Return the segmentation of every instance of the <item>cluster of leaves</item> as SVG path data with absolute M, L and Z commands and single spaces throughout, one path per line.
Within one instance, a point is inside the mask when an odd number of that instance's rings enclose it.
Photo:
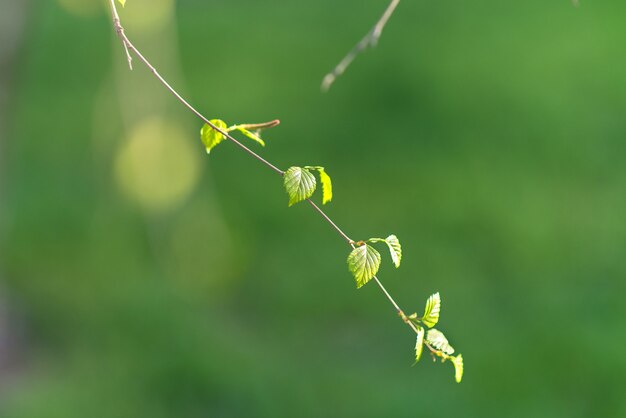
M 330 176 L 326 172 L 323 166 L 306 166 L 302 167 L 292 166 L 284 174 L 284 186 L 289 198 L 289 206 L 308 199 L 312 196 L 316 189 L 317 182 L 315 177 L 310 171 L 317 171 L 320 177 L 320 181 L 322 185 L 322 203 L 325 204 L 332 200 L 332 184 Z
M 415 364 L 421 359 L 424 346 L 428 347 L 433 357 L 433 361 L 437 356 L 444 362 L 449 360 L 453 363 L 455 370 L 455 381 L 461 382 L 463 374 L 463 358 L 461 354 L 453 355 L 455 351 L 443 333 L 433 327 L 438 323 L 441 309 L 441 299 L 439 293 L 435 293 L 429 297 L 426 303 L 424 314 L 419 318 L 416 313 L 404 317 L 404 321 L 410 321 L 417 331 L 417 338 L 415 348 Z
M 207 154 L 220 143 L 226 139 L 222 132 L 228 133 L 234 131 L 238 131 L 259 144 L 264 147 L 265 143 L 260 137 L 260 131 L 266 127 L 272 127 L 267 125 L 272 123 L 265 124 L 249 125 L 250 124 L 234 125 L 229 127 L 222 119 L 214 119 L 209 121 L 220 130 L 218 131 L 208 124 L 204 124 L 201 130 L 201 139 L 206 149 Z M 259 128 L 253 131 L 248 129 L 251 125 Z M 273 122 L 273 126 L 279 124 Z
M 367 243 L 373 244 L 383 242 L 388 246 L 392 260 L 396 268 L 399 268 L 402 256 L 402 251 L 400 243 L 398 239 L 395 235 L 391 235 L 386 238 L 371 238 L 366 241 L 361 241 L 354 243 L 354 247 L 347 259 L 348 267 L 356 280 L 357 288 L 360 288 L 369 282 L 378 272 L 381 262 L 381 255 L 376 249 Z
M 438 356 L 442 362 L 451 361 L 455 368 L 455 380 L 460 383 L 463 373 L 463 359 L 461 354 L 454 356 L 454 350 L 443 333 L 433 327 L 438 323 L 441 307 L 441 299 L 439 293 L 435 293 L 427 300 L 424 314 L 419 318 L 416 312 L 408 316 L 401 313 L 404 321 L 411 324 L 418 334 L 415 347 L 415 363 L 421 359 L 424 345 L 429 349 L 434 359 Z M 388 246 L 392 260 L 396 268 L 400 266 L 402 251 L 399 239 L 395 235 L 391 235 L 386 238 L 371 238 L 366 241 L 360 241 L 354 244 L 354 248 L 347 258 L 348 266 L 356 281 L 357 288 L 364 286 L 377 274 L 381 263 L 381 255 L 376 249 L 368 244 L 383 242 Z

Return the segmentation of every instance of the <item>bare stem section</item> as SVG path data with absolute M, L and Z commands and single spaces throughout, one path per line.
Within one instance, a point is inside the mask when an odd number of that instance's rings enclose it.
M 277 173 L 282 176 L 286 173 L 250 149 L 234 138 L 226 131 L 219 128 L 197 110 L 180 95 L 160 74 L 155 68 L 139 51 L 132 43 L 126 35 L 120 21 L 116 7 L 115 0 L 110 0 L 112 15 L 114 29 L 124 47 L 130 68 L 132 69 L 132 58 L 131 53 L 135 55 L 152 73 L 165 88 L 180 102 L 189 110 L 205 123 L 241 148 L 253 157 Z M 323 210 L 308 198 L 309 203 L 336 232 L 353 248 L 355 244 L 353 240 L 347 236 Z M 370 35 L 374 37 L 373 39 L 377 40 L 387 20 L 397 5 L 400 0 L 393 0 L 383 17 L 374 28 Z M 276 120 L 261 124 L 237 125 L 248 129 L 265 129 L 273 127 L 279 124 L 279 120 Z M 375 281 L 398 313 L 402 312 L 398 305 L 383 286 L 377 277 L 374 277 Z M 411 321 L 404 321 L 416 332 L 417 330 Z
M 384 28 L 393 13 L 401 0 L 392 0 L 383 14 L 372 29 L 368 32 L 362 40 L 358 43 L 353 48 L 337 65 L 333 70 L 324 77 L 321 86 L 322 91 L 328 91 L 336 79 L 345 72 L 348 67 L 359 54 L 369 47 L 374 47 L 376 46 Z

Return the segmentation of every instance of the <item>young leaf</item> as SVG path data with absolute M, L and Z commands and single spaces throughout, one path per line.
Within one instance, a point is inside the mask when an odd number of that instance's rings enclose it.
M 455 379 L 457 383 L 460 383 L 462 379 L 463 373 L 463 359 L 461 354 L 457 355 L 459 356 L 452 357 L 453 364 L 455 369 Z
M 452 355 L 454 353 L 454 349 L 449 343 L 447 339 L 442 332 L 438 331 L 439 330 L 433 328 L 427 331 L 426 336 L 426 341 L 434 348 L 448 355 Z
M 211 149 L 212 149 L 225 139 L 224 135 L 211 127 L 211 126 L 205 123 L 201 130 L 201 139 L 206 148 L 207 153 L 210 153 Z M 227 131 L 227 124 L 223 121 L 219 119 L 214 119 L 210 122 L 223 131 Z
M 400 265 L 402 255 L 402 251 L 401 246 L 398 239 L 395 235 L 389 235 L 385 240 L 390 250 L 391 257 L 394 264 L 397 269 Z
M 118 0 L 119 2 L 122 6 L 123 8 L 125 5 L 126 0 Z
M 322 188 L 323 196 L 322 203 L 325 204 L 332 200 L 332 186 L 331 179 L 325 171 L 324 167 L 318 166 L 306 166 L 303 168 L 310 170 L 314 170 L 318 171 L 320 176 L 320 180 L 322 184 Z
M 423 349 L 424 335 L 424 328 L 420 327 L 417 327 L 418 330 L 416 343 L 415 348 L 415 363 L 419 362 L 420 359 L 422 354 Z
M 318 168 L 320 179 L 322 186 L 323 198 L 322 203 L 325 204 L 331 201 L 333 196 L 332 191 L 332 184 L 330 176 L 326 173 L 323 167 Z
M 348 257 L 347 261 L 350 272 L 352 273 L 356 280 L 357 288 L 359 288 L 366 284 L 378 271 L 381 261 L 380 253 L 372 247 L 367 244 L 363 244 L 352 251 Z
M 265 143 L 259 136 L 245 128 L 237 126 L 234 127 L 242 133 L 249 138 L 260 144 L 261 146 L 265 147 Z
M 316 186 L 316 180 L 312 173 L 305 168 L 297 167 L 291 167 L 284 173 L 284 185 L 289 197 L 289 206 L 307 199 L 311 197 L 315 190 Z
M 430 328 L 431 328 L 437 324 L 439 318 L 441 306 L 441 300 L 438 292 L 429 297 L 426 303 L 425 310 L 424 314 L 421 320 L 423 324 Z

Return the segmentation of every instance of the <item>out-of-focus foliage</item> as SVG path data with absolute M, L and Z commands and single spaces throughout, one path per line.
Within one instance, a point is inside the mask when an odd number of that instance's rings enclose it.
M 392 230 L 402 238 L 402 269 L 384 262 L 378 274 L 403 308 L 423 309 L 412 304 L 439 290 L 445 299 L 445 334 L 467 360 L 463 384 L 457 385 L 425 351 L 419 365 L 411 368 L 414 340 L 377 288 L 370 284 L 357 292 L 344 264 L 345 243 L 303 204 L 288 208 L 277 176 L 228 142 L 220 143 L 219 158 L 204 158 L 197 125 L 137 62 L 129 73 L 122 48 L 112 32 L 106 4 L 96 0 L 100 14 L 67 13 L 62 2 L 30 2 L 24 43 L 11 69 L 7 125 L 1 127 L 0 268 L 3 338 L 0 353 L 0 417 L 15 418 L 256 416 L 413 417 L 418 412 L 428 417 L 626 417 L 626 363 L 622 348 L 626 342 L 626 259 L 626 166 L 625 1 L 583 2 L 576 9 L 566 1 L 401 2 L 377 47 L 361 57 L 326 95 L 319 92 L 321 78 L 378 18 L 384 5 L 358 1 L 194 1 L 134 0 L 120 11 L 128 36 L 202 112 L 231 121 L 282 120 L 263 153 L 280 167 L 316 162 L 330 169 L 336 193 L 328 212 L 350 236 L 384 236 Z M 165 205 L 143 205 L 143 193 L 160 195 L 157 185 L 134 195 L 123 184 L 116 165 L 138 128 L 151 118 L 154 105 L 195 152 L 174 151 L 197 159 L 197 180 Z M 177 54 L 168 56 L 161 40 L 163 16 L 171 18 Z M 159 181 L 169 181 L 170 167 L 162 166 Z M 245 17 L 245 25 L 233 25 L 228 16 Z

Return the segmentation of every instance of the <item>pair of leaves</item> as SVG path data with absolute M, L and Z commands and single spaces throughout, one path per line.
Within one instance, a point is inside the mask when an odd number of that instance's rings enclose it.
M 402 255 L 402 251 L 401 246 L 397 237 L 393 234 L 384 239 L 380 238 L 371 238 L 367 241 L 373 243 L 382 242 L 386 243 L 389 249 L 392 260 L 397 269 L 399 268 L 401 261 Z
M 243 126 L 239 125 L 228 127 L 224 121 L 219 119 L 214 119 L 209 122 L 222 131 L 218 131 L 208 124 L 204 124 L 201 130 L 201 139 L 208 153 L 220 143 L 226 139 L 226 138 L 222 132 L 227 132 L 227 133 L 235 130 L 239 131 L 249 138 L 260 144 L 261 146 L 265 146 L 265 142 L 256 134 L 247 129 Z
M 294 167 L 289 168 L 284 174 L 284 186 L 289 196 L 289 206 L 310 198 L 316 190 L 317 182 L 315 176 L 311 173 L 311 169 L 319 172 L 320 177 L 320 181 L 322 185 L 322 203 L 325 204 L 332 200 L 332 184 L 330 176 L 326 173 L 324 167 L 316 166 Z
M 391 235 L 385 239 L 379 238 L 372 238 L 353 249 L 349 255 L 347 260 L 349 269 L 356 281 L 357 288 L 360 288 L 371 280 L 378 272 L 381 262 L 381 256 L 379 252 L 367 243 L 385 242 L 389 248 L 392 260 L 397 269 L 400 265 L 402 254 L 401 246 L 398 239 L 395 235 Z

